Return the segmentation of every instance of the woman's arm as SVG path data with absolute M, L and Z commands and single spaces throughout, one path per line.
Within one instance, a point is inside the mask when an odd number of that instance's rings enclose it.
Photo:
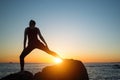
M 47 47 L 49 46 L 47 44 L 41 33 L 39 29 L 38 30 L 38 34 L 40 38 L 44 43 L 46 46 Z

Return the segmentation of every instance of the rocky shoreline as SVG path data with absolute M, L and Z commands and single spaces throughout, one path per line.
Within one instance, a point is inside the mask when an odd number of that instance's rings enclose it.
M 1 80 L 89 80 L 88 74 L 86 69 L 84 65 L 81 61 L 70 59 L 65 59 L 62 63 L 51 66 L 46 66 L 48 67 L 43 68 L 42 72 L 39 72 L 34 75 L 30 72 L 29 71 L 25 71 L 12 74 L 8 75 L 7 76 L 0 79 Z

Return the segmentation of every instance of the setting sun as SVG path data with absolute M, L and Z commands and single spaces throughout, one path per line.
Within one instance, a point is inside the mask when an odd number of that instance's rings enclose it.
M 63 60 L 59 58 L 55 58 L 54 62 L 55 60 L 55 63 L 61 63 L 62 61 Z

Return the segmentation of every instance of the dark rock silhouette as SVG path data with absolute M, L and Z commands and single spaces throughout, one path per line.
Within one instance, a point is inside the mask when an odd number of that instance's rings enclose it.
M 118 64 L 114 64 L 112 67 L 115 69 L 120 69 L 120 65 Z
M 33 80 L 33 74 L 27 71 L 22 71 L 24 72 L 20 72 L 8 75 L 9 76 L 4 77 L 1 79 L 0 80 Z
M 37 80 L 89 80 L 86 68 L 85 67 L 82 62 L 75 60 L 69 59 L 64 60 L 61 64 L 59 64 L 55 65 L 46 67 L 41 71 L 43 72 L 39 72 L 35 74 L 34 79 Z
M 62 63 L 51 66 L 46 66 L 48 67 L 43 68 L 42 72 L 40 72 L 36 73 L 33 77 L 32 73 L 26 71 L 22 72 L 9 75 L 1 79 L 2 80 L 89 80 L 86 68 L 85 67 L 81 61 L 69 59 L 65 59 Z

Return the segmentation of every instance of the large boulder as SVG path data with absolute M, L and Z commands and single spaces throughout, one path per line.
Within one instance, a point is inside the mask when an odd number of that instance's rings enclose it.
M 27 71 L 24 71 L 20 72 L 8 75 L 9 76 L 4 77 L 1 79 L 0 80 L 33 80 L 33 74 Z
M 51 66 L 46 67 L 41 71 L 43 72 L 39 72 L 34 75 L 34 80 L 89 80 L 86 68 L 85 67 L 81 61 L 69 59 L 65 59 L 62 63 Z

